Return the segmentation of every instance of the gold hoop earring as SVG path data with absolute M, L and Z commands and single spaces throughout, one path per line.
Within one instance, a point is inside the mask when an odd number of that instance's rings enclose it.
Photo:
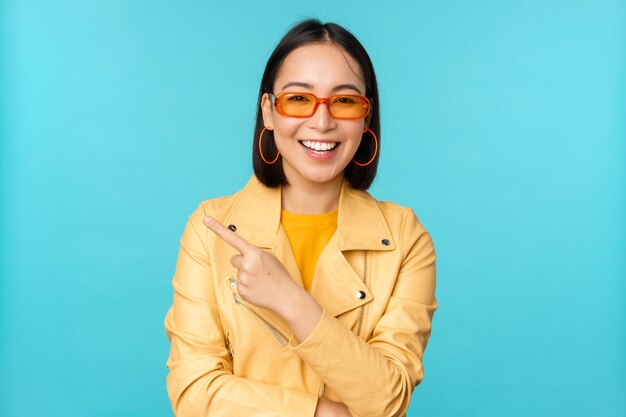
M 371 129 L 367 128 L 364 132 L 368 132 L 367 131 L 371 133 L 374 139 L 375 143 L 375 150 L 374 154 L 370 160 L 366 163 L 363 164 L 358 162 L 354 159 L 352 161 L 359 166 L 366 166 L 370 164 L 375 158 L 377 153 L 378 147 L 378 143 L 377 138 L 375 134 Z
M 274 164 L 278 159 L 280 155 L 280 152 L 278 152 L 275 159 L 271 162 L 265 159 L 265 158 L 262 151 L 262 143 L 263 133 L 268 129 L 264 127 L 259 137 L 259 143 L 258 141 L 259 151 L 260 155 L 263 161 L 267 164 Z

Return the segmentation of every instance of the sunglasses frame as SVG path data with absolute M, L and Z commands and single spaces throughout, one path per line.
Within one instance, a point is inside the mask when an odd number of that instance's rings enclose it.
M 318 98 L 315 94 L 308 92 L 296 92 L 289 91 L 285 92 L 282 92 L 275 96 L 272 92 L 268 93 L 272 102 L 278 113 L 286 117 L 305 118 L 313 116 L 317 110 L 320 103 L 326 104 L 329 113 L 332 118 L 339 120 L 357 120 L 365 118 L 369 115 L 371 108 L 371 100 L 364 96 L 352 94 L 338 94 L 325 98 Z M 308 95 L 314 97 L 316 101 L 313 110 L 310 115 L 300 116 L 289 115 L 284 113 L 279 106 L 280 99 L 288 94 L 296 94 Z M 334 98 L 339 96 L 348 97 L 357 97 L 363 100 L 365 104 L 366 112 L 362 117 L 337 117 L 333 115 L 330 108 L 329 101 Z

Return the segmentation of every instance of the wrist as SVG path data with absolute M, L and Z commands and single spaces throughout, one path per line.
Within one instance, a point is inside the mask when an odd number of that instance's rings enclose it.
M 276 311 L 286 323 L 292 331 L 297 341 L 301 341 L 307 338 L 313 332 L 322 316 L 322 306 L 305 290 L 301 287 L 295 286 L 294 290 L 282 304 L 281 311 Z
M 275 312 L 287 323 L 290 324 L 297 320 L 301 315 L 301 311 L 311 309 L 311 306 L 315 304 L 319 305 L 317 302 L 306 290 L 294 283 L 293 287 L 289 289 Z

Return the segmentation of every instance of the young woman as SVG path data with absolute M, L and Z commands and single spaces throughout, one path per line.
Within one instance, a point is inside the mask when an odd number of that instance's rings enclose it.
M 166 385 L 176 417 L 223 416 L 405 416 L 415 386 L 423 379 L 422 357 L 430 334 L 433 315 L 438 306 L 435 296 L 435 253 L 432 239 L 411 208 L 376 200 L 366 191 L 374 179 L 379 158 L 380 136 L 378 93 L 373 66 L 360 41 L 339 25 L 309 19 L 294 26 L 283 38 L 269 58 L 261 83 L 256 128 L 253 139 L 253 175 L 243 189 L 233 195 L 203 201 L 189 218 L 182 236 L 174 280 L 174 301 L 164 320 L 171 347 Z

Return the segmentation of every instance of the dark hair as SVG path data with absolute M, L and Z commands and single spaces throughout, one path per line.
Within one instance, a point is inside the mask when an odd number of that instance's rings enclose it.
M 306 19 L 295 24 L 282 38 L 268 59 L 262 78 L 258 96 L 256 122 L 253 139 L 253 165 L 254 173 L 261 182 L 270 188 L 288 184 L 282 165 L 282 156 L 273 164 L 268 164 L 263 161 L 259 152 L 258 139 L 264 127 L 262 110 L 260 105 L 263 94 L 272 92 L 273 86 L 279 70 L 287 55 L 297 48 L 308 44 L 324 42 L 330 42 L 339 46 L 355 59 L 361 68 L 364 75 L 365 88 L 365 96 L 370 99 L 372 105 L 369 116 L 369 127 L 378 138 L 379 148 L 374 160 L 367 166 L 357 166 L 352 160 L 344 170 L 344 176 L 352 188 L 363 190 L 367 190 L 372 183 L 376 174 L 380 152 L 380 132 L 379 105 L 377 84 L 373 65 L 366 51 L 356 37 L 340 25 L 333 23 L 323 23 L 317 19 Z M 354 157 L 358 161 L 363 163 L 370 160 L 375 151 L 375 143 L 370 132 L 365 132 Z M 271 138 L 265 138 L 262 142 L 263 155 L 273 159 L 278 152 L 272 132 L 266 131 L 264 135 L 270 134 Z

